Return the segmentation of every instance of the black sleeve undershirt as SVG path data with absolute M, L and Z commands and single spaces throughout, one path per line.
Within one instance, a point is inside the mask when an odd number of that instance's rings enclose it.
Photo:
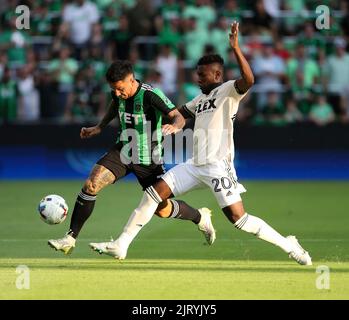
M 149 90 L 146 90 L 144 94 L 144 107 L 148 108 L 151 107 L 156 109 L 165 115 L 166 115 L 177 108 L 169 108 L 165 103 L 158 95 L 153 92 Z
M 183 105 L 181 109 L 183 110 L 181 112 L 182 114 L 185 119 L 190 118 L 195 118 L 195 114 L 190 111 L 186 106 L 187 105 Z

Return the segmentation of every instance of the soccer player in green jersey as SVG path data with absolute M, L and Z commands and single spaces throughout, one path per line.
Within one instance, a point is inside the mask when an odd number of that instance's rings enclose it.
M 165 174 L 152 186 L 146 189 L 139 205 L 133 212 L 125 227 L 123 232 L 115 241 L 95 243 L 90 243 L 90 247 L 118 259 L 125 259 L 130 244 L 140 231 L 151 219 L 159 204 L 172 195 L 179 196 L 199 187 L 205 187 L 211 190 L 223 212 L 230 222 L 238 229 L 251 234 L 262 240 L 277 246 L 287 253 L 290 258 L 302 265 L 313 265 L 309 254 L 299 243 L 295 236 L 284 237 L 262 219 L 245 211 L 241 195 L 247 190 L 239 183 L 234 165 L 234 159 L 235 149 L 233 136 L 234 132 L 234 123 L 241 99 L 245 96 L 254 83 L 254 75 L 240 48 L 238 39 L 239 23 L 235 21 L 231 26 L 229 37 L 229 42 L 240 68 L 241 77 L 235 80 L 223 81 L 224 67 L 224 61 L 221 56 L 214 54 L 206 55 L 199 59 L 197 67 L 198 84 L 202 93 L 183 106 L 183 114 L 187 117 L 195 117 L 193 151 L 193 157 L 185 162 L 177 165 Z
M 70 228 L 64 238 L 47 241 L 50 246 L 67 254 L 71 252 L 75 246 L 76 239 L 85 222 L 92 213 L 98 192 L 106 186 L 114 183 L 131 172 L 135 174 L 143 190 L 152 186 L 165 172 L 161 159 L 161 136 L 174 133 L 182 129 L 185 123 L 184 118 L 170 100 L 165 96 L 161 90 L 139 81 L 135 79 L 132 64 L 127 61 L 118 60 L 111 65 L 105 75 L 111 89 L 112 99 L 107 112 L 98 125 L 81 129 L 80 136 L 83 140 L 97 135 L 115 118 L 120 122 L 117 141 L 108 152 L 97 161 L 77 198 L 71 219 Z M 215 231 L 212 224 L 210 210 L 206 208 L 194 209 L 183 201 L 170 199 L 160 203 L 155 213 L 161 217 L 169 217 L 192 221 L 198 225 L 198 229 L 204 234 L 207 242 L 211 245 L 215 239 Z M 169 120 L 170 124 L 161 125 L 164 116 Z

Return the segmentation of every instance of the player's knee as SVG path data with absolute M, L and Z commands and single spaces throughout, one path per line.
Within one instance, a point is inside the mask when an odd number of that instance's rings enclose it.
M 91 179 L 87 179 L 83 187 L 83 190 L 89 194 L 92 195 L 96 195 L 100 190 L 100 189 L 97 184 L 92 181 Z
M 155 213 L 155 214 L 161 218 L 167 218 L 168 216 L 168 215 L 165 210 L 161 209 L 159 210 L 158 208 Z
M 155 212 L 156 215 L 162 218 L 168 218 L 170 216 L 171 212 L 171 205 L 169 201 L 166 200 L 159 204 L 159 205 Z
M 237 213 L 232 213 L 231 218 L 231 219 L 233 222 L 234 223 L 240 219 L 244 214 L 245 213 L 240 213 L 241 212 Z
M 234 223 L 240 219 L 245 213 L 245 211 L 243 205 L 241 201 L 238 202 L 232 205 L 226 207 L 222 209 L 225 215 L 230 221 L 230 222 Z

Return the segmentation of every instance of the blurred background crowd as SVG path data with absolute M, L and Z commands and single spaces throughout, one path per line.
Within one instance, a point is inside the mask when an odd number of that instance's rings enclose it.
M 240 22 L 240 44 L 254 71 L 256 84 L 241 105 L 238 115 L 238 121 L 259 125 L 281 126 L 294 123 L 309 122 L 322 126 L 334 123 L 349 123 L 349 1 L 331 0 L 232 0 L 222 1 L 200 0 L 42 0 L 0 0 L 0 125 L 11 123 L 57 121 L 64 122 L 90 122 L 102 117 L 110 101 L 110 89 L 104 78 L 105 71 L 114 59 L 128 59 L 133 62 L 137 78 L 162 89 L 173 102 L 180 105 L 201 93 L 196 84 L 195 66 L 198 58 L 205 53 L 217 52 L 225 59 L 226 80 L 239 77 L 239 68 L 229 47 L 228 36 L 230 24 L 235 20 Z M 16 25 L 16 7 L 23 4 L 30 8 L 30 29 L 17 30 Z M 329 28 L 321 29 L 316 27 L 317 5 L 327 5 L 330 10 Z

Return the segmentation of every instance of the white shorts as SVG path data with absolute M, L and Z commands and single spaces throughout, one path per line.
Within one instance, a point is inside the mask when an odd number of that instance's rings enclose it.
M 179 196 L 191 190 L 200 188 L 209 187 L 215 196 L 220 207 L 223 208 L 235 203 L 241 201 L 240 193 L 246 192 L 246 189 L 242 185 L 238 183 L 234 166 L 226 158 L 216 163 L 200 166 L 195 166 L 193 163 L 192 158 L 184 163 L 177 165 L 163 175 L 162 178 L 168 185 L 175 196 Z

